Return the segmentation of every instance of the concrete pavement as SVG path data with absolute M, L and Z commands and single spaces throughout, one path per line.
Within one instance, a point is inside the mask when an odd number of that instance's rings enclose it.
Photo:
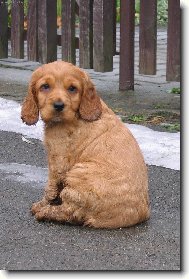
M 135 227 L 112 230 L 101 230 L 78 226 L 65 225 L 53 223 L 38 223 L 30 213 L 30 208 L 32 203 L 40 199 L 42 195 L 45 182 L 47 177 L 46 158 L 41 142 L 37 140 L 32 140 L 33 144 L 29 144 L 22 141 L 21 135 L 14 133 L 1 131 L 0 134 L 0 178 L 1 211 L 0 218 L 0 265 L 1 269 L 12 270 L 176 270 L 180 270 L 180 186 L 179 171 L 153 166 L 148 166 L 149 176 L 149 183 L 152 214 L 149 221 Z M 27 175 L 27 169 L 34 174 L 32 177 Z

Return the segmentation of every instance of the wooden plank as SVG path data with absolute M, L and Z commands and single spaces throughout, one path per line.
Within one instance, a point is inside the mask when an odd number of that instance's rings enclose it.
M 80 2 L 80 0 L 75 0 L 75 14 L 79 16 L 79 12 L 80 6 L 79 8 Z M 91 0 L 89 0 L 89 1 L 90 1 Z
M 75 43 L 75 0 L 62 0 L 62 60 L 70 62 L 74 64 L 76 63 Z
M 122 90 L 134 90 L 134 42 L 135 20 L 135 1 L 133 0 L 121 0 L 120 3 L 120 36 L 120 68 L 119 85 L 119 89 Z
M 1 0 L 0 3 L 0 58 L 7 58 L 8 56 L 8 5 L 7 0 Z
M 57 58 L 57 2 L 56 0 L 50 1 L 52 0 L 45 0 L 41 1 L 38 1 L 38 52 L 39 62 L 44 63 L 48 63 L 56 60 Z
M 8 40 L 11 40 L 11 29 L 12 28 L 8 27 Z M 25 42 L 27 39 L 27 30 L 24 30 L 24 36 L 23 34 L 24 40 Z
M 38 2 L 37 0 L 33 0 L 28 2 L 28 10 L 27 23 L 28 21 L 27 28 L 27 50 L 28 60 L 33 61 L 38 61 L 38 31 L 37 33 L 38 25 L 38 8 L 37 4 Z
M 93 0 L 80 0 L 79 20 L 80 24 L 79 46 L 79 63 L 80 67 L 85 68 L 89 68 L 87 69 L 93 68 Z
M 62 46 L 62 35 L 57 34 L 57 44 L 58 46 Z M 75 48 L 78 49 L 79 49 L 79 38 L 77 37 L 75 37 Z
M 155 75 L 156 73 L 156 60 L 157 38 L 157 0 L 141 0 L 140 3 L 140 19 L 139 40 L 139 73 L 142 74 L 151 75 Z
M 180 5 L 180 1 L 178 0 L 169 0 L 168 3 L 168 26 L 167 47 L 167 61 L 166 80 L 169 81 L 180 81 L 180 39 L 181 41 L 180 34 L 180 27 L 181 23 L 180 22 L 181 18 Z
M 112 0 L 94 0 L 93 9 L 93 60 L 94 70 L 98 72 L 105 72 L 112 71 L 113 69 L 113 9 Z
M 116 8 L 116 0 L 112 0 L 113 10 L 113 55 L 117 54 L 116 53 L 116 29 L 117 31 L 116 24 L 116 17 L 117 13 Z
M 12 0 L 11 13 L 11 56 L 17 58 L 23 59 L 24 57 L 24 1 L 22 0 Z

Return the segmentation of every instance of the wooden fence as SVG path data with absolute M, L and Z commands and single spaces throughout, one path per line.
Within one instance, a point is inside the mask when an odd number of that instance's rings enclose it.
M 79 66 L 83 68 L 94 68 L 95 71 L 105 72 L 113 70 L 113 55 L 120 54 L 120 71 L 119 86 L 120 90 L 134 90 L 134 45 L 135 23 L 135 0 L 120 0 L 120 53 L 116 53 L 116 4 L 116 0 L 62 0 L 62 35 L 57 35 L 57 0 L 28 0 L 27 21 L 27 30 L 24 29 L 24 0 L 11 0 L 11 28 L 8 27 L 8 4 L 7 0 L 0 0 L 0 58 L 4 58 L 8 57 L 8 41 L 10 36 L 11 44 L 11 56 L 17 58 L 24 59 L 24 40 L 27 40 L 27 59 L 33 61 L 38 61 L 42 63 L 48 63 L 57 59 L 57 45 L 62 45 L 62 59 L 76 64 L 76 48 L 79 48 Z M 140 0 L 140 17 L 139 40 L 139 73 L 147 75 L 156 75 L 156 69 L 157 21 L 157 0 Z M 169 81 L 180 81 L 180 0 L 168 0 L 168 22 L 167 56 L 166 79 Z M 75 23 L 77 13 L 79 24 L 79 37 L 77 38 L 75 32 Z

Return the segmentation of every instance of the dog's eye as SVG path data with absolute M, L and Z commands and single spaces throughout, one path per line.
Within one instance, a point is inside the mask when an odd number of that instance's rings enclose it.
M 39 88 L 43 91 L 49 91 L 50 88 L 49 84 L 45 83 L 47 84 L 44 84 Z
M 68 89 L 69 92 L 71 93 L 75 93 L 77 89 L 75 86 L 70 86 Z

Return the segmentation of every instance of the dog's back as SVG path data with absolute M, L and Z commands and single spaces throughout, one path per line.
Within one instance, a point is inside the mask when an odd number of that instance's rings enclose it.
M 147 171 L 142 154 L 136 141 L 130 132 L 125 126 L 102 101 L 102 114 L 99 120 L 89 123 L 84 123 L 73 132 L 72 137 L 69 142 L 65 142 L 65 135 L 62 139 L 62 144 L 70 148 L 65 148 L 66 154 L 59 154 L 65 158 L 70 158 L 70 166 L 67 165 L 67 170 L 64 182 L 66 186 L 62 193 L 62 199 L 69 208 L 70 212 L 69 220 L 79 222 L 95 227 L 119 227 L 130 226 L 143 221 L 149 218 L 149 210 L 148 187 Z M 58 157 L 57 162 L 62 161 Z M 79 133 L 79 143 L 77 136 Z

